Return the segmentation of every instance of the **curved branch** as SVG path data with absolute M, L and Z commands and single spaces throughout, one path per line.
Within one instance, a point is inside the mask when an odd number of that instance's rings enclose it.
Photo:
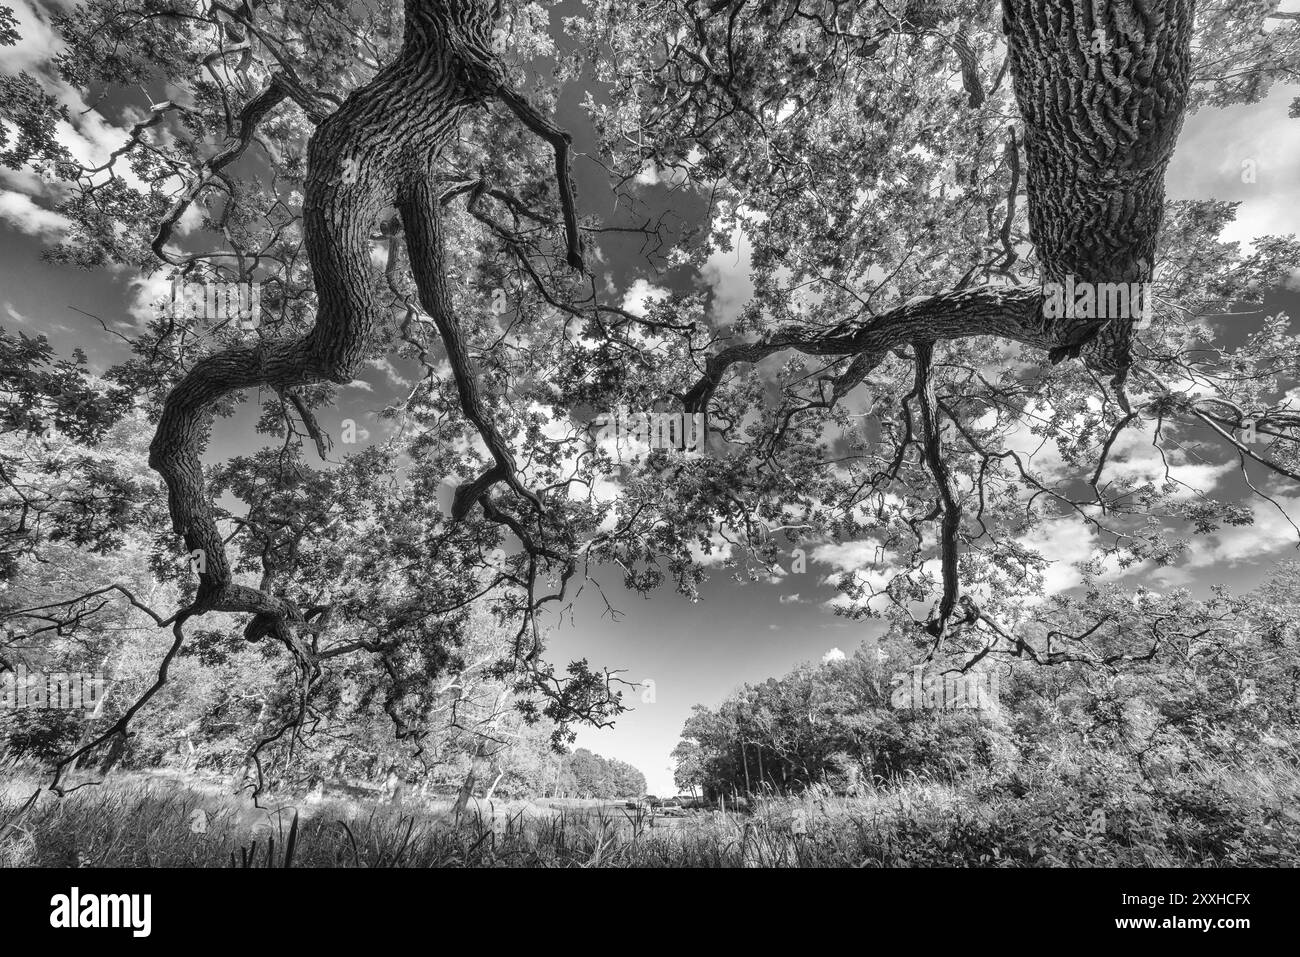
M 927 628 L 936 637 L 942 636 L 955 607 L 959 590 L 958 567 L 958 536 L 961 520 L 961 507 L 954 494 L 947 465 L 943 457 L 942 438 L 932 372 L 933 343 L 919 341 L 913 346 L 916 355 L 914 392 L 918 395 L 924 456 L 939 493 L 941 513 L 939 540 L 941 555 L 942 592 L 937 615 Z
M 540 499 L 519 480 L 515 460 L 507 442 L 495 425 L 483 401 L 480 388 L 471 367 L 467 348 L 453 313 L 451 298 L 447 285 L 438 189 L 425 178 L 409 184 L 398 198 L 398 207 L 403 223 L 411 268 L 415 278 L 421 305 L 433 320 L 443 340 L 464 413 L 480 434 L 497 464 L 475 481 L 457 490 L 452 511 L 452 518 L 459 521 L 491 485 L 504 480 L 515 491 L 529 500 L 539 512 L 542 508 Z
M 172 625 L 174 641 L 159 664 L 156 679 L 132 705 L 128 707 L 121 717 L 100 735 L 61 759 L 55 767 L 55 773 L 50 789 L 61 796 L 65 793 L 60 785 L 65 769 L 83 755 L 91 751 L 117 734 L 126 735 L 130 721 L 167 682 L 170 666 L 184 643 L 184 622 L 194 613 L 188 610 L 178 615 Z
M 263 90 L 247 102 L 239 114 L 238 141 L 201 165 L 199 178 L 193 183 L 175 200 L 159 226 L 151 243 L 151 249 L 159 259 L 171 265 L 180 265 L 184 261 L 173 257 L 165 249 L 175 226 L 212 181 L 224 168 L 237 160 L 251 143 L 261 120 L 290 94 L 281 74 L 275 73 Z
M 382 212 L 405 183 L 426 181 L 434 159 L 455 134 L 465 109 L 489 96 L 493 79 L 485 11 L 475 5 L 459 12 L 433 0 L 408 0 L 406 38 L 399 56 L 319 124 L 309 144 L 302 224 L 317 296 L 316 322 L 306 336 L 232 348 L 200 360 L 167 396 L 150 451 L 150 464 L 166 481 L 173 527 L 201 562 L 194 614 L 213 610 L 256 613 L 245 634 L 251 640 L 271 631 L 308 663 L 312 655 L 285 622 L 302 623 L 302 616 L 290 603 L 262 591 L 235 584 L 203 478 L 200 455 L 208 434 L 212 405 L 231 392 L 264 385 L 283 391 L 319 381 L 350 382 L 363 358 L 371 333 L 384 316 L 386 308 L 373 288 L 369 241 Z M 284 93 L 275 85 L 255 100 L 259 113 L 277 102 Z
M 867 320 L 853 319 L 826 330 L 800 326 L 776 332 L 758 342 L 728 347 L 708 359 L 702 376 L 682 397 L 688 411 L 703 411 L 729 368 L 736 363 L 758 361 L 788 349 L 811 355 L 853 355 L 866 358 L 854 364 L 854 374 L 860 382 L 891 350 L 916 341 L 947 341 L 981 335 L 992 335 L 1048 351 L 1068 342 L 1072 332 L 1065 323 L 1043 317 L 1043 293 L 1037 289 L 989 285 L 944 293 L 919 299 Z
M 572 138 L 568 132 L 559 128 L 538 112 L 522 97 L 513 90 L 503 85 L 497 91 L 497 95 L 530 130 L 550 144 L 554 153 L 556 183 L 564 219 L 567 244 L 567 263 L 576 270 L 584 271 L 581 240 L 569 162 L 569 154 Z

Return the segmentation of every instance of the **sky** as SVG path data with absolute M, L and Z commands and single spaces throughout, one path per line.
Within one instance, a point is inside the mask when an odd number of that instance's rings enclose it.
M 883 630 L 878 622 L 853 622 L 835 615 L 831 575 L 872 560 L 867 543 L 808 543 L 807 570 L 757 582 L 734 583 L 718 568 L 695 604 L 667 589 L 646 598 L 623 590 L 618 572 L 595 573 L 551 635 L 548 656 L 559 663 L 583 657 L 643 686 L 624 695 L 633 708 L 610 729 L 580 729 L 575 745 L 630 762 L 645 773 L 652 794 L 675 794 L 669 755 L 694 704 L 716 705 L 740 684 L 783 674 L 799 663 L 851 651 Z M 48 188 L 28 174 L 0 169 L 0 324 L 11 332 L 45 333 L 60 352 L 82 347 L 98 369 L 125 358 L 119 341 L 105 333 L 95 315 L 114 328 L 134 327 L 162 288 L 121 271 L 90 272 L 41 262 L 41 248 L 58 238 L 62 228 Z M 1169 197 L 1240 200 L 1240 214 L 1224 238 L 1248 243 L 1257 235 L 1296 233 L 1300 207 L 1300 120 L 1287 119 L 1288 105 L 1300 87 L 1278 87 L 1261 103 L 1224 110 L 1204 109 L 1187 117 L 1166 182 Z M 1245 590 L 1258 582 L 1279 559 L 1296 555 L 1296 533 L 1260 502 L 1255 526 L 1226 529 L 1198 541 L 1180 565 L 1156 573 L 1141 568 L 1125 580 L 1200 590 L 1214 582 Z M 19 47 L 0 50 L 0 71 L 32 70 L 72 108 L 73 124 L 61 132 L 74 154 L 87 162 L 101 161 L 124 140 L 129 115 L 102 116 L 42 69 L 53 47 L 47 9 L 28 0 L 6 0 L 19 16 Z M 641 259 L 616 252 L 600 265 L 629 308 L 680 282 L 704 284 L 713 292 L 715 317 L 733 317 L 751 290 L 744 244 L 729 253 L 716 252 L 699 276 L 666 278 L 651 271 Z M 396 359 L 375 361 L 340 397 L 335 416 L 322 412 L 322 425 L 353 417 L 378 440 L 384 427 L 372 415 L 408 388 L 415 367 Z M 608 194 L 601 171 L 580 153 L 592 134 L 578 105 L 582 91 L 573 87 L 563 94 L 556 121 L 574 133 L 579 156 L 575 164 L 579 202 L 601 211 L 599 196 Z M 1054 562 L 1050 587 L 1064 591 L 1080 578 L 1070 564 L 1089 553 L 1088 535 L 1066 523 L 1042 531 L 1039 543 Z M 215 429 L 209 459 L 248 451 L 254 444 L 255 402 Z M 685 216 L 698 215 L 701 204 L 650 169 L 639 180 L 649 208 L 675 207 Z M 1188 460 L 1178 466 L 1186 478 L 1220 494 L 1235 488 L 1230 468 Z M 1140 472 L 1156 468 L 1147 438 L 1134 434 L 1116 448 L 1116 467 Z M 1300 315 L 1300 292 L 1280 289 L 1268 299 L 1265 311 Z M 612 621 L 599 591 L 622 613 Z M 1289 0 L 1282 9 L 1300 9 L 1300 0 Z M 787 550 L 782 565 L 789 573 L 792 557 Z M 1242 318 L 1242 336 L 1253 320 Z

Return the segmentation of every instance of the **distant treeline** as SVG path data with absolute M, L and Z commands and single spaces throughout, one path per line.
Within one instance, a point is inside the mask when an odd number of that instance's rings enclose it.
M 579 748 L 564 757 L 556 796 L 563 797 L 598 798 L 626 798 L 639 797 L 646 794 L 646 780 L 642 772 L 629 764 L 616 759 L 604 758 L 585 749 Z
M 942 781 L 981 780 L 998 790 L 1022 793 L 1028 782 L 1054 781 L 1072 791 L 1140 793 L 1199 768 L 1247 767 L 1262 775 L 1287 753 L 1300 730 L 1300 563 L 1281 564 L 1269 581 L 1244 598 L 1197 601 L 1179 592 L 1143 600 L 1167 605 L 1162 627 L 1137 627 L 1146 609 L 1110 586 L 1092 590 L 1087 603 L 1061 602 L 1062 608 L 1079 616 L 1079 636 L 1096 614 L 1133 619 L 1134 627 L 1107 639 L 1083 641 L 1058 632 L 1038 637 L 1029 622 L 1025 631 L 1037 646 L 1069 649 L 1048 663 L 1030 661 L 1027 655 L 986 655 L 968 672 L 960 673 L 961 658 L 928 664 L 922 681 L 913 668 L 922 654 L 897 628 L 849 655 L 831 654 L 819 664 L 803 664 L 781 678 L 743 686 L 716 707 L 696 706 L 673 753 L 677 788 L 712 799 L 759 793 L 798 794 L 815 787 L 842 793 L 913 777 Z M 947 694 L 953 680 L 979 688 L 979 694 Z

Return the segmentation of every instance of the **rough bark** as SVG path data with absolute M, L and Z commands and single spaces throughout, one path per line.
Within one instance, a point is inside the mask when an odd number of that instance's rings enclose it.
M 451 517 L 458 519 L 463 517 L 490 483 L 504 480 L 540 509 L 540 502 L 518 479 L 514 457 L 484 405 L 471 368 L 467 349 L 453 314 L 450 293 L 445 282 L 445 267 L 441 218 L 438 212 L 438 191 L 427 177 L 409 184 L 398 199 L 412 270 L 415 277 L 421 305 L 433 320 L 444 343 L 464 414 L 478 430 L 494 459 L 495 465 L 476 480 L 456 490 Z
M 491 48 L 492 6 L 480 0 L 407 0 L 404 43 L 398 56 L 320 122 L 309 144 L 302 225 L 317 296 L 315 325 L 306 336 L 229 349 L 197 362 L 168 395 L 151 448 L 150 463 L 167 482 L 172 523 L 188 551 L 204 556 L 194 614 L 213 610 L 256 613 L 245 634 L 251 639 L 273 632 L 307 662 L 313 656 L 287 623 L 303 621 L 300 611 L 267 590 L 235 584 L 201 470 L 200 456 L 209 432 L 212 405 L 228 393 L 263 385 L 282 391 L 315 382 L 347 383 L 354 377 L 372 333 L 386 312 L 371 283 L 370 238 L 384 209 L 401 200 L 408 225 L 416 228 L 414 267 L 422 301 L 439 322 L 469 417 L 483 433 L 498 462 L 495 470 L 475 485 L 474 499 L 499 480 L 521 490 L 508 451 L 488 418 L 471 376 L 444 285 L 437 202 L 429 190 L 434 164 L 468 108 L 500 96 L 530 129 L 550 142 L 555 154 L 571 264 L 582 266 L 568 169 L 567 137 L 507 88 Z M 240 144 L 251 138 L 253 123 L 284 96 L 274 82 L 244 118 Z
M 1085 282 L 1149 282 L 1164 205 L 1164 176 L 1182 122 L 1189 86 L 1190 42 L 1195 0 L 1004 0 L 1003 10 L 1015 95 L 1024 121 L 1030 232 L 1047 281 L 1061 281 L 1068 273 Z M 1094 340 L 1068 354 L 1081 354 L 1091 367 L 1121 377 L 1128 367 L 1132 320 L 1099 323 Z
M 1016 99 L 1024 122 L 1030 232 L 1046 282 L 1135 283 L 1151 281 L 1164 203 L 1164 176 L 1181 125 L 1187 99 L 1194 0 L 1003 0 L 1003 20 Z M 874 317 L 854 317 L 828 330 L 789 327 L 755 342 L 729 347 L 708 359 L 701 377 L 681 396 L 688 411 L 707 413 L 710 399 L 733 363 L 758 361 L 783 350 L 853 359 L 834 384 L 833 403 L 869 375 L 890 352 L 911 344 L 916 358 L 916 390 L 922 410 L 922 453 L 937 487 L 943 588 L 939 604 L 928 628 L 938 642 L 947 634 L 961 603 L 964 625 L 980 617 L 977 606 L 959 594 L 957 563 L 962 510 L 949 481 L 930 369 L 934 342 L 987 334 L 1045 350 L 1052 362 L 1080 356 L 1090 368 L 1111 375 L 1119 403 L 1128 412 L 1122 385 L 1131 362 L 1133 316 L 1077 319 L 1045 317 L 1043 290 L 986 285 L 925 297 Z M 951 13 L 936 6 L 929 14 L 941 20 Z M 1015 256 L 1004 228 L 1008 260 Z
M 1016 98 L 1025 123 L 1029 228 L 1046 281 L 1058 282 L 1071 273 L 1078 282 L 1149 282 L 1163 213 L 1165 171 L 1181 126 L 1188 91 L 1193 0 L 1004 0 L 1004 22 Z M 688 409 L 702 412 L 729 367 L 791 349 L 810 354 L 856 356 L 846 386 L 861 381 L 890 350 L 914 343 L 992 335 L 1046 350 L 1053 361 L 1080 356 L 1092 367 L 1122 381 L 1130 362 L 1132 320 L 1045 319 L 1041 290 L 988 286 L 934 295 L 867 319 L 853 318 L 830 330 L 787 329 L 754 343 L 727 348 L 709 359 L 701 378 L 683 396 Z
M 216 610 L 254 613 L 247 637 L 275 634 L 309 666 L 316 659 L 295 632 L 303 614 L 268 588 L 257 589 L 235 584 L 199 464 L 213 404 L 231 392 L 264 385 L 285 392 L 307 383 L 351 381 L 384 310 L 370 283 L 370 239 L 385 208 L 400 206 L 420 299 L 442 333 L 466 417 L 478 428 L 495 460 L 490 470 L 457 492 L 452 515 L 459 518 L 501 481 L 540 508 L 540 501 L 519 482 L 509 450 L 482 403 L 446 290 L 438 205 L 431 178 L 434 164 L 466 110 L 496 96 L 553 149 L 571 265 L 581 267 L 576 215 L 568 179 L 568 137 L 507 88 L 491 50 L 492 14 L 486 0 L 406 0 L 406 33 L 400 54 L 329 116 L 321 116 L 310 146 L 302 225 L 318 298 L 316 323 L 306 336 L 227 350 L 199 361 L 168 395 L 151 449 L 150 462 L 167 483 L 172 520 L 188 551 L 201 551 L 204 561 L 194 613 Z M 1136 282 L 1149 280 L 1163 205 L 1163 176 L 1177 136 L 1186 99 L 1193 0 L 1004 0 L 1004 22 L 1017 101 L 1024 119 L 1030 230 L 1048 281 L 1071 274 L 1081 282 Z M 1121 383 L 1130 361 L 1131 320 L 1047 320 L 1040 291 L 988 286 L 933 296 L 869 319 L 855 318 L 831 330 L 782 331 L 760 342 L 733 347 L 710 359 L 702 377 L 683 397 L 690 411 L 703 411 L 729 366 L 786 350 L 855 357 L 836 396 L 864 378 L 892 348 L 974 335 L 994 335 L 1047 350 L 1053 360 L 1076 355 Z M 281 77 L 250 103 L 241 119 L 239 142 L 218 159 L 238 156 L 260 118 L 285 99 L 301 100 Z
M 856 357 L 851 374 L 860 382 L 894 348 L 918 341 L 952 340 L 988 334 L 1049 351 L 1068 342 L 1075 332 L 1067 320 L 1045 318 L 1043 307 L 1044 297 L 1039 289 L 1007 286 L 981 286 L 917 299 L 868 320 L 850 320 L 828 330 L 793 329 L 779 332 L 753 343 L 728 347 L 707 360 L 703 375 L 683 397 L 687 411 L 704 411 L 727 370 L 737 362 L 755 362 L 781 351 L 792 350 L 812 355 Z

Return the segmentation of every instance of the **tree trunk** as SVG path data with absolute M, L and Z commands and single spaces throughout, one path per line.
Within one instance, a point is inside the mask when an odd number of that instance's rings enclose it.
M 483 757 L 482 752 L 482 741 L 477 743 L 471 759 L 470 767 L 459 791 L 453 809 L 453 817 L 458 823 L 466 808 L 475 786 Z
M 100 775 L 106 775 L 114 768 L 125 752 L 127 741 L 127 735 L 123 732 L 118 732 L 113 738 L 108 753 L 100 766 L 99 771 Z
M 1164 176 L 1182 121 L 1188 93 L 1193 0 L 1003 0 L 1003 17 L 1016 98 L 1024 120 L 1030 233 L 1048 281 L 1060 282 L 1068 275 L 1090 283 L 1149 282 L 1163 213 Z M 1132 319 L 1106 322 L 1090 345 L 1072 349 L 1093 367 L 1122 377 L 1128 366 Z
M 467 806 L 468 801 L 472 794 L 476 780 L 475 767 L 471 765 L 458 793 L 452 812 L 454 821 L 459 822 Z
M 487 790 L 485 797 L 485 801 L 491 801 L 497 786 L 504 775 L 504 771 L 499 771 L 492 783 Z

